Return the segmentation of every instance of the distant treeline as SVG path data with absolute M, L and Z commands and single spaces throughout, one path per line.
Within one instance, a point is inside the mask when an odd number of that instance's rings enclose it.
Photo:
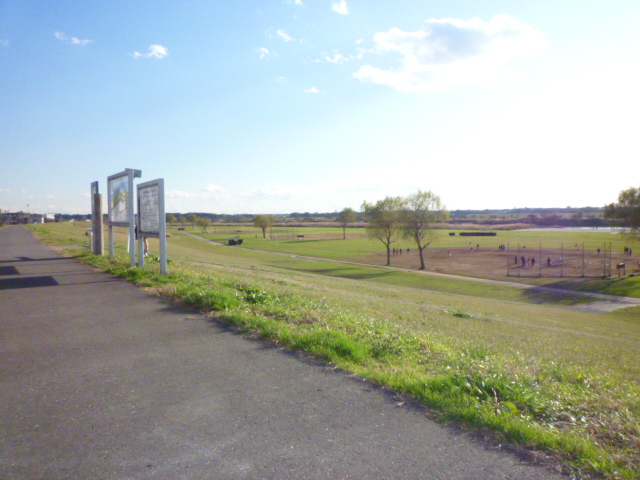
M 539 226 L 569 226 L 602 227 L 610 225 L 603 217 L 603 208 L 593 207 L 567 208 L 530 208 L 479 210 L 454 210 L 450 212 L 449 224 L 507 225 L 517 223 L 522 223 Z M 295 212 L 287 214 L 273 214 L 277 223 L 309 223 L 334 222 L 339 212 Z M 222 214 L 199 212 L 189 212 L 185 213 L 172 213 L 177 217 L 187 217 L 193 214 L 201 218 L 208 218 L 213 223 L 251 223 L 256 214 Z M 358 213 L 358 222 L 363 220 L 361 213 Z

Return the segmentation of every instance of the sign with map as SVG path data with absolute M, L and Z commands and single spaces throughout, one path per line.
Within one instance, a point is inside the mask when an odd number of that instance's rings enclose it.
M 129 220 L 128 215 L 128 176 L 121 176 L 116 178 L 110 178 L 108 183 L 109 195 L 109 221 L 113 224 L 128 224 Z

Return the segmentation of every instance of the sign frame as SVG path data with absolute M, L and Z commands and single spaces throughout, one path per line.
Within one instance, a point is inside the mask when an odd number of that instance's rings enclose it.
M 142 183 L 137 185 L 138 236 L 138 243 L 139 265 L 144 268 L 144 246 L 146 238 L 158 238 L 160 249 L 160 274 L 167 274 L 166 235 L 166 219 L 165 206 L 164 179 L 160 178 Z
M 135 266 L 135 223 L 134 200 L 134 178 L 141 178 L 141 170 L 127 168 L 123 171 L 108 177 L 107 182 L 108 206 L 109 242 L 109 254 L 110 258 L 114 257 L 115 253 L 113 229 L 114 226 L 128 227 L 129 239 L 128 244 L 130 256 L 130 266 Z M 118 207 L 116 210 L 114 206 Z

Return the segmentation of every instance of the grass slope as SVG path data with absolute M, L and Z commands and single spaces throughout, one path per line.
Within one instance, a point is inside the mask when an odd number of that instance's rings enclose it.
M 577 477 L 631 478 L 640 478 L 640 323 L 633 311 L 596 315 L 559 308 L 554 304 L 563 298 L 532 299 L 518 296 L 512 289 L 478 283 L 473 296 L 463 294 L 473 290 L 473 283 L 434 277 L 416 288 L 414 273 L 380 274 L 380 269 L 351 269 L 347 266 L 314 261 L 302 268 L 297 258 L 213 246 L 184 235 L 175 235 L 169 240 L 170 275 L 161 276 L 152 258 L 146 270 L 128 267 L 128 255 L 119 247 L 115 260 L 82 253 L 82 259 L 187 305 L 212 313 L 220 320 L 293 349 L 301 349 L 345 369 L 405 393 L 428 405 L 442 421 L 455 421 L 475 430 L 490 431 L 501 440 L 538 455 L 555 457 Z M 38 235 L 66 244 L 82 242 L 83 227 L 55 226 L 38 227 Z M 123 233 L 117 233 L 116 240 L 124 240 Z

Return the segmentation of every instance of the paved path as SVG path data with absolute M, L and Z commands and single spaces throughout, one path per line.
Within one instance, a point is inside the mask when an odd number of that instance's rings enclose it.
M 315 261 L 321 261 L 382 269 L 447 278 L 512 287 L 531 291 L 584 297 L 596 299 L 598 301 L 563 307 L 563 308 L 593 313 L 604 313 L 640 305 L 640 298 L 629 297 L 562 289 L 558 288 L 532 285 L 514 282 L 463 276 L 423 270 L 410 270 L 398 267 L 366 264 L 347 261 L 297 255 L 281 252 L 263 251 L 261 252 Z M 235 246 L 229 246 L 213 241 L 205 239 L 192 233 L 182 232 L 187 235 L 215 246 L 254 251 L 256 250 Z
M 176 307 L 125 282 L 70 259 L 59 256 L 33 239 L 25 228 L 13 227 L 0 231 L 0 478 L 4 480 L 121 479 L 306 479 L 443 479 L 501 479 L 536 480 L 564 478 L 542 467 L 524 464 L 512 455 L 429 420 L 422 409 L 407 402 L 401 406 L 393 394 L 357 378 L 236 334 L 195 312 Z

